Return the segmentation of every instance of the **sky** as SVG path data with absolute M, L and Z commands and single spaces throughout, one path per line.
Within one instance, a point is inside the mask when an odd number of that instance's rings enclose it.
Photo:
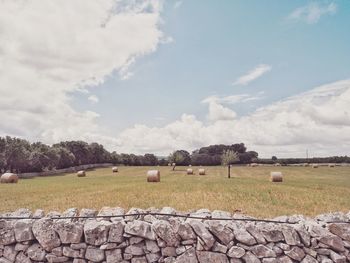
M 50 144 L 65 140 L 82 140 L 102 143 L 108 150 L 140 154 L 151 153 L 164 156 L 177 149 L 193 150 L 212 144 L 245 143 L 249 150 L 256 150 L 261 157 L 305 157 L 307 149 L 310 156 L 350 155 L 350 1 L 257 1 L 133 0 L 59 0 L 2 0 L 0 6 L 0 136 L 9 135 Z

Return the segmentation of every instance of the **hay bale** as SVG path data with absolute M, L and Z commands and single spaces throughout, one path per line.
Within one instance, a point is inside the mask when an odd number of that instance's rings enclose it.
M 283 174 L 280 172 L 271 172 L 270 175 L 271 182 L 282 182 L 283 180 Z
M 318 168 L 318 164 L 312 164 L 312 168 Z
M 168 163 L 168 166 L 171 166 L 171 163 Z
M 328 167 L 334 168 L 335 166 L 335 164 L 329 164 Z
M 251 167 L 255 167 L 260 166 L 256 163 L 251 163 L 250 165 Z
M 187 171 L 187 175 L 190 175 L 194 173 L 193 170 L 194 169 L 188 168 Z
M 147 173 L 147 182 L 160 182 L 160 171 L 158 170 L 149 170 Z
M 117 173 L 118 171 L 118 167 L 114 166 L 113 168 L 112 166 L 112 171 L 113 173 Z
M 172 162 L 172 166 L 176 166 L 176 165 L 175 161 L 173 164 Z
M 81 170 L 77 172 L 77 176 L 80 177 L 85 177 L 86 175 L 85 171 L 83 170 Z
M 281 166 L 281 164 L 279 163 L 275 163 L 274 166 Z
M 189 166 L 190 167 L 192 167 L 191 163 Z
M 205 175 L 205 169 L 202 168 L 198 170 L 198 174 L 201 175 Z
M 11 173 L 3 173 L 5 174 L 1 175 L 0 179 L 0 183 L 16 183 L 18 182 L 18 178 L 17 174 Z
M 303 165 L 304 167 L 308 167 L 310 165 L 308 163 L 304 163 Z

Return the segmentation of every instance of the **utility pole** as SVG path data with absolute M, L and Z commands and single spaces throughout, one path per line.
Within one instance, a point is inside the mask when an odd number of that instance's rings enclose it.
M 230 174 L 230 170 L 231 166 L 232 165 L 228 164 L 228 178 L 231 178 Z

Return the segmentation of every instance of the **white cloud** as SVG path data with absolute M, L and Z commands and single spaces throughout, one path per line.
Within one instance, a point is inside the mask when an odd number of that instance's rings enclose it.
M 95 95 L 90 95 L 88 98 L 89 101 L 94 104 L 99 102 L 99 98 Z
M 2 0 L 0 4 L 0 77 L 0 135 L 7 135 L 20 136 L 33 140 L 41 140 L 47 143 L 56 142 L 60 140 L 75 139 L 113 141 L 113 139 L 103 136 L 104 130 L 96 125 L 97 114 L 91 111 L 79 112 L 71 106 L 70 94 L 75 91 L 88 93 L 89 87 L 102 83 L 106 77 L 114 72 L 121 72 L 121 77 L 126 78 L 131 76 L 127 68 L 139 57 L 155 51 L 164 37 L 159 28 L 161 7 L 160 1 L 152 0 L 147 1 L 91 0 L 87 1 L 83 0 L 30 0 L 24 1 Z M 89 100 L 96 101 L 93 95 Z
M 350 80 L 344 80 L 319 87 L 312 90 L 259 109 L 251 115 L 243 117 L 236 117 L 232 112 L 227 114 L 228 118 L 219 118 L 212 122 L 205 124 L 194 116 L 185 114 L 178 120 L 163 127 L 148 127 L 144 125 L 137 125 L 121 133 L 117 140 L 117 144 L 121 150 L 137 152 L 153 152 L 166 154 L 176 149 L 183 149 L 192 150 L 210 144 L 243 142 L 247 144 L 249 148 L 256 150 L 266 157 L 274 155 L 280 157 L 305 156 L 305 150 L 309 149 L 311 155 L 318 156 L 341 155 L 349 154 L 350 144 Z M 221 113 L 227 110 L 217 109 L 210 109 L 212 102 L 216 108 L 219 104 L 224 108 L 217 99 L 210 99 L 205 101 L 209 104 L 209 116 L 211 111 Z
M 337 11 L 337 5 L 334 3 L 324 4 L 316 2 L 312 2 L 307 5 L 296 9 L 287 17 L 290 20 L 299 21 L 303 21 L 309 24 L 314 24 L 318 22 L 322 16 L 327 15 L 334 15 Z
M 182 5 L 183 1 L 176 1 L 174 5 L 174 9 L 177 9 Z
M 233 84 L 234 85 L 246 85 L 251 82 L 255 80 L 271 70 L 272 69 L 270 65 L 262 64 L 261 64 L 257 66 L 257 67 L 250 71 L 246 74 L 238 78 Z

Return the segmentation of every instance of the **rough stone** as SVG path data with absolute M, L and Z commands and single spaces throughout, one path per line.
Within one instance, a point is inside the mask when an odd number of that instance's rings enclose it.
M 4 247 L 3 256 L 9 260 L 13 262 L 15 260 L 16 256 L 19 253 L 15 250 L 15 246 L 13 245 L 9 245 L 11 246 L 6 246 Z
M 246 253 L 243 257 L 242 257 L 244 261 L 248 263 L 248 262 L 251 263 L 259 263 L 261 262 L 258 257 L 257 257 L 249 251 L 247 252 Z
M 255 246 L 253 246 L 251 251 L 259 258 L 274 257 L 276 257 L 276 253 L 271 249 L 265 246 L 265 245 L 260 244 Z
M 10 221 L 0 220 L 0 245 L 8 245 L 16 242 L 15 235 L 13 227 L 12 221 Z
M 198 263 L 198 262 L 195 249 L 193 248 L 191 248 L 184 253 L 177 257 L 175 262 L 178 263 Z
M 84 228 L 84 227 L 81 223 L 73 222 L 68 222 L 62 221 L 60 222 L 55 224 L 55 230 L 58 234 L 62 243 L 65 244 L 76 243 L 80 243 L 82 239 Z
M 34 244 L 33 244 L 28 248 L 26 252 L 29 258 L 35 261 L 43 261 L 45 259 L 46 253 L 45 251 L 40 244 L 36 243 Z
M 208 231 L 204 224 L 196 220 L 192 220 L 191 222 L 190 220 L 190 224 L 193 229 L 198 236 L 204 243 L 208 251 L 214 244 L 215 240 L 211 233 Z
M 300 262 L 303 263 L 317 263 L 317 260 L 309 255 L 306 255 L 302 261 Z
M 305 253 L 301 248 L 297 247 L 293 247 L 290 251 L 285 251 L 285 254 L 291 258 L 295 260 L 300 261 L 305 257 Z
M 85 241 L 86 243 L 97 246 L 101 245 L 106 242 L 107 242 L 108 234 L 109 229 L 111 224 L 110 222 L 102 221 L 95 221 L 90 220 L 92 221 L 87 221 L 84 225 L 83 232 L 84 230 Z
M 95 262 L 100 262 L 104 260 L 105 259 L 105 255 L 104 251 L 99 249 L 95 247 L 90 246 L 86 249 L 85 258 L 88 260 Z
M 198 261 L 201 263 L 229 263 L 229 261 L 226 255 L 225 254 L 212 252 L 206 251 L 197 251 L 197 253 Z
M 171 246 L 175 247 L 179 245 L 179 242 L 178 237 L 176 233 L 173 228 L 168 221 L 162 220 L 156 220 L 152 225 L 152 227 L 157 236 L 166 242 L 167 246 Z
M 156 236 L 154 232 L 152 230 L 152 225 L 146 222 L 138 220 L 134 220 L 134 221 L 127 223 L 124 230 L 128 234 L 142 237 L 146 238 L 150 240 L 156 240 Z
M 196 238 L 196 236 L 192 228 L 191 228 L 190 224 L 186 223 L 181 223 L 183 224 L 180 224 L 178 231 L 179 236 L 183 239 L 181 240 L 191 240 Z
M 340 252 L 344 252 L 345 250 L 344 246 L 342 242 L 341 238 L 337 237 L 339 236 L 335 236 L 327 235 L 329 236 L 325 236 L 321 238 L 320 237 L 320 242 L 328 246 L 336 251 Z
M 219 239 L 223 244 L 227 245 L 234 239 L 234 235 L 232 230 L 225 225 L 222 221 L 218 221 L 214 220 L 216 221 L 210 221 L 206 222 L 209 227 L 210 232 L 215 235 L 215 237 Z
M 335 235 L 339 236 L 341 238 L 350 242 L 350 224 L 340 223 L 333 223 L 328 226 L 329 231 Z
M 257 243 L 253 236 L 247 231 L 244 229 L 237 229 L 234 231 L 235 239 L 244 244 L 249 245 L 255 245 Z
M 33 233 L 35 237 L 43 248 L 48 251 L 50 251 L 54 248 L 60 246 L 61 242 L 57 234 L 54 229 L 54 224 L 52 220 L 52 219 L 47 218 L 43 218 L 34 222 L 32 228 Z
M 23 252 L 19 252 L 17 256 L 16 257 L 15 262 L 18 263 L 31 263 L 32 261 L 31 262 L 30 258 L 25 255 L 24 254 Z
M 17 242 L 20 242 L 32 240 L 34 239 L 34 236 L 32 232 L 32 227 L 33 221 L 30 219 L 21 219 L 23 220 L 19 220 L 15 223 L 14 228 L 15 237 Z
M 121 249 L 112 249 L 114 250 L 110 250 L 106 251 L 106 262 L 109 263 L 121 262 L 123 260 L 122 253 Z
M 109 242 L 113 242 L 120 243 L 124 241 L 123 235 L 124 233 L 124 228 L 125 224 L 123 222 L 119 221 L 111 224 L 110 227 L 108 239 Z
M 240 258 L 244 256 L 246 252 L 245 251 L 243 248 L 236 246 L 232 246 L 229 250 L 227 254 L 229 257 L 234 258 Z

